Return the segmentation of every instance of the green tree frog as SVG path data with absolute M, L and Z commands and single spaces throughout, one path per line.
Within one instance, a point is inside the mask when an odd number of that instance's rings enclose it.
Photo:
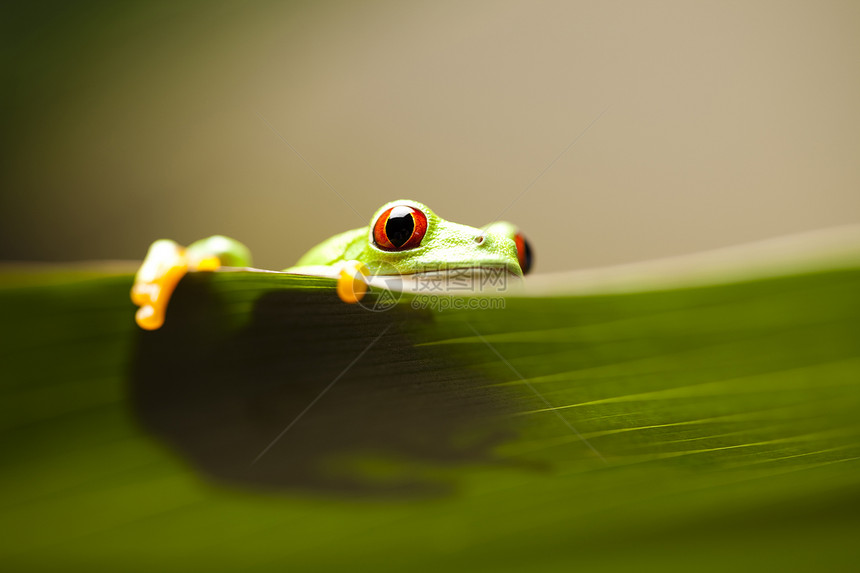
M 500 271 L 519 278 L 531 270 L 533 257 L 530 245 L 514 224 L 498 221 L 478 229 L 447 221 L 438 216 L 424 204 L 409 200 L 398 200 L 383 205 L 374 215 L 369 226 L 340 233 L 315 246 L 284 272 L 295 274 L 332 277 L 337 280 L 337 293 L 344 302 L 353 303 L 361 299 L 367 290 L 367 276 L 440 274 L 473 269 L 479 271 Z M 131 295 L 132 301 L 140 307 L 136 314 L 136 322 L 142 329 L 151 330 L 161 328 L 170 296 L 183 275 L 189 271 L 213 271 L 223 266 L 238 267 L 251 267 L 251 253 L 242 243 L 224 236 L 216 235 L 193 243 L 185 248 L 170 240 L 162 239 L 152 244 L 136 276 Z

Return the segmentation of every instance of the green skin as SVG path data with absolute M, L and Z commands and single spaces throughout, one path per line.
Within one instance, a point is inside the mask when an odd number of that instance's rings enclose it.
M 439 217 L 425 205 L 414 201 L 400 200 L 383 205 L 374 215 L 369 226 L 340 233 L 317 245 L 300 258 L 296 265 L 284 270 L 294 274 L 329 275 L 348 261 L 361 261 L 374 275 L 409 274 L 428 272 L 443 272 L 470 268 L 486 269 L 502 267 L 514 276 L 522 277 L 523 273 L 518 260 L 516 245 L 513 238 L 518 230 L 508 222 L 496 222 L 479 229 L 447 221 Z M 372 235 L 373 224 L 384 211 L 395 205 L 408 205 L 423 211 L 427 219 L 427 232 L 418 247 L 402 251 L 385 251 L 375 245 Z M 193 256 L 217 255 L 225 266 L 251 266 L 251 256 L 247 248 L 237 241 L 220 235 L 194 242 L 187 250 Z

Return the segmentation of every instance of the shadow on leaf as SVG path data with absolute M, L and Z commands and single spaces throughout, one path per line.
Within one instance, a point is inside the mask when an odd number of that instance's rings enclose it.
M 384 312 L 373 312 L 339 301 L 331 288 L 271 288 L 258 295 L 244 324 L 236 327 L 237 317 L 243 316 L 241 305 L 229 303 L 237 297 L 215 295 L 205 275 L 188 275 L 176 291 L 166 325 L 160 331 L 139 333 L 130 379 L 133 409 L 143 426 L 171 445 L 198 469 L 217 481 L 272 490 L 313 490 L 326 493 L 401 497 L 441 495 L 452 492 L 456 485 L 454 467 L 507 463 L 493 456 L 493 448 L 516 435 L 510 415 L 516 409 L 517 395 L 508 389 L 491 386 L 486 379 L 430 347 L 416 346 L 409 332 L 433 319 L 431 314 L 399 306 Z

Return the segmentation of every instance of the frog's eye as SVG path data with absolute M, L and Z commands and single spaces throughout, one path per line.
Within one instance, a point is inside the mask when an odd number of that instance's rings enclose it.
M 421 210 L 405 205 L 399 205 L 388 209 L 381 214 L 374 225 L 373 232 L 373 237 L 376 244 L 380 249 L 388 251 L 399 251 L 411 249 L 418 247 L 425 235 L 427 228 L 427 218 Z
M 516 245 L 519 263 L 524 274 L 528 274 L 531 269 L 533 260 L 532 250 L 529 243 L 521 233 L 517 233 L 514 238 Z

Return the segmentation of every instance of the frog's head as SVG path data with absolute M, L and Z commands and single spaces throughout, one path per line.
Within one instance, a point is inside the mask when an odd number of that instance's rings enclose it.
M 503 271 L 518 277 L 529 271 L 531 264 L 531 249 L 517 229 L 511 223 L 495 222 L 481 229 L 446 221 L 438 216 L 424 204 L 409 200 L 398 200 L 382 206 L 374 215 L 368 230 L 367 241 L 362 253 L 362 261 L 374 272 L 383 268 L 395 268 L 399 274 L 437 273 L 476 269 L 483 271 Z

